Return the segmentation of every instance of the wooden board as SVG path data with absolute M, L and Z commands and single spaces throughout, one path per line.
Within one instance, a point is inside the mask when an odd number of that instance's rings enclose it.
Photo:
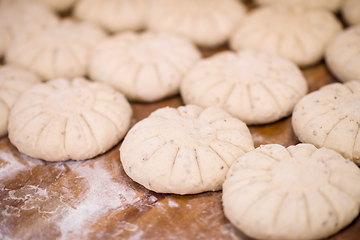
M 74 161 L 59 162 L 51 163 L 31 158 L 18 152 L 5 136 L 0 140 L 0 239 L 155 239 L 250 239 L 232 226 L 223 214 L 221 199 L 222 195 L 221 191 L 184 196 L 154 193 L 133 182 L 125 173 L 122 168 L 119 156 L 120 143 L 106 153 L 93 159 L 78 162 Z M 256 147 L 262 144 L 277 143 L 287 146 L 299 143 L 291 128 L 291 118 L 289 117 L 272 124 L 249 127 L 253 137 Z M 335 82 L 323 62 L 314 66 L 302 70 L 309 84 L 310 91 L 316 90 L 323 85 Z M 142 119 L 158 108 L 167 106 L 174 107 L 183 105 L 179 95 L 159 102 L 150 104 L 132 103 L 133 112 L 133 124 Z M 358 217 L 351 225 L 329 239 L 336 240 L 344 239 L 351 240 L 358 240 L 360 236 L 360 221 Z M 208 51 L 203 50 L 203 56 L 209 56 L 225 48 Z

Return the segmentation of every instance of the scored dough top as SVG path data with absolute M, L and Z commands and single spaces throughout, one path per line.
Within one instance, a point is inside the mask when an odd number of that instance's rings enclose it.
M 128 99 L 149 102 L 158 100 L 178 93 L 180 82 L 189 70 L 201 57 L 200 53 L 192 42 L 176 35 L 160 32 L 154 32 L 146 31 L 141 33 L 129 32 L 120 33 L 104 41 L 95 49 L 90 62 L 89 72 L 92 80 L 103 81 L 108 83 L 126 95 Z
M 98 27 L 89 23 L 83 22 L 78 22 L 70 20 L 63 20 L 56 26 L 47 29 L 38 34 L 22 40 L 12 45 L 6 53 L 5 58 L 6 62 L 21 66 L 36 73 L 46 81 L 58 77 L 65 77 L 69 78 L 85 76 L 87 69 L 91 51 L 95 45 L 105 38 L 105 33 Z
M 60 78 L 52 80 L 45 84 L 39 84 L 25 91 L 13 107 L 10 114 L 9 123 L 9 140 L 17 147 L 19 151 L 32 157 L 43 159 L 49 161 L 59 161 L 71 159 L 76 160 L 81 160 L 91 158 L 106 151 L 118 142 L 124 136 L 130 125 L 130 120 L 132 113 L 130 105 L 122 94 L 116 91 L 109 86 L 101 83 L 96 83 L 90 82 L 82 78 L 77 78 L 71 81 L 67 79 Z
M 9 117 L 10 110 L 16 100 L 17 100 L 21 93 L 35 84 L 40 83 L 40 78 L 33 73 L 16 66 L 10 65 L 5 65 L 0 67 L 0 137 L 1 137 L 7 134 L 8 117 Z
M 230 44 L 231 48 L 236 50 L 245 49 L 252 49 L 274 53 L 287 59 L 302 67 L 316 63 L 322 58 L 328 43 L 341 31 L 342 26 L 339 20 L 330 11 L 319 9 L 308 9 L 297 6 L 274 5 L 265 7 L 255 8 L 244 20 L 244 21 L 234 33 L 230 40 Z
M 280 57 L 270 54 L 258 52 L 250 50 L 246 50 L 235 53 L 229 51 L 220 53 L 206 59 L 199 61 L 190 71 L 186 76 L 181 83 L 180 90 L 183 101 L 187 104 L 195 104 L 203 107 L 214 106 L 220 107 L 227 111 L 234 116 L 249 124 L 261 124 L 275 121 L 290 114 L 297 101 L 307 93 L 307 83 L 301 72 L 297 66 L 289 61 Z
M 244 123 L 217 107 L 202 108 L 194 105 L 187 105 L 177 108 L 162 108 L 155 111 L 148 117 L 134 125 L 127 134 L 120 148 L 120 157 L 125 171 L 133 180 L 154 191 L 165 193 L 192 194 L 207 191 L 220 190 L 227 170 L 234 160 L 238 157 L 254 148 L 250 132 Z
M 244 17 L 246 13 L 246 9 L 241 1 L 231 0 L 151 0 L 149 7 L 149 12 L 147 22 L 148 29 L 165 31 L 178 34 L 191 40 L 198 45 L 205 47 L 213 47 L 223 43 L 227 40 L 234 29 Z
M 240 157 L 230 168 L 223 186 L 223 202 L 225 214 L 233 224 L 249 236 L 259 239 L 322 239 L 335 233 L 350 223 L 359 214 L 360 190 L 356 183 L 360 180 L 360 171 L 357 166 L 334 151 L 326 148 L 318 149 L 310 144 L 300 144 L 286 148 L 277 144 L 268 144 L 260 147 Z
M 318 147 L 326 147 L 335 150 L 343 155 L 343 156 L 352 160 L 358 165 L 360 165 L 360 136 L 359 132 L 360 126 L 360 82 L 356 81 L 349 81 L 344 84 L 338 83 L 330 84 L 323 87 L 319 90 L 311 93 L 302 98 L 297 104 L 294 109 L 292 119 L 292 125 L 295 133 L 301 142 L 311 143 Z

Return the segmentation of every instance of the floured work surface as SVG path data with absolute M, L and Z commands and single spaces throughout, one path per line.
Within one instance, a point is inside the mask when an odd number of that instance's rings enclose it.
M 146 189 L 131 180 L 125 173 L 122 168 L 119 157 L 119 144 L 106 153 L 93 159 L 79 162 L 71 161 L 50 163 L 28 157 L 19 153 L 5 136 L 0 141 L 0 239 L 155 239 L 250 239 L 232 226 L 223 214 L 221 198 L 221 191 L 185 196 L 161 194 L 157 194 Z M 277 143 L 286 146 L 297 144 L 298 140 L 292 131 L 291 118 L 286 118 L 275 123 L 261 126 L 251 126 L 250 128 L 256 147 L 262 144 Z M 321 86 L 335 81 L 323 63 L 302 70 L 310 86 L 310 91 L 316 90 Z M 160 102 L 149 104 L 132 103 L 134 112 L 132 124 L 142 119 L 158 108 L 167 106 L 176 107 L 183 104 L 179 95 Z M 329 239 L 337 239 L 358 240 L 360 235 L 360 222 L 359 217 L 350 225 Z M 204 56 L 208 56 L 217 51 L 203 51 Z

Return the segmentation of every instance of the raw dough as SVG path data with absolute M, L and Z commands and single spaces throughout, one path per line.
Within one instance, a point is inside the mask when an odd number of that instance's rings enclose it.
M 220 107 L 227 111 L 247 124 L 263 124 L 273 122 L 291 114 L 293 108 L 299 99 L 307 93 L 307 83 L 298 67 L 290 61 L 274 55 L 250 50 L 246 50 L 235 53 L 226 51 L 200 61 L 195 65 L 181 83 L 180 91 L 183 101 L 187 104 L 195 104 L 203 107 L 214 106 Z
M 77 0 L 36 0 L 46 5 L 52 9 L 56 11 L 61 12 L 68 10 L 72 7 Z
M 240 1 L 234 0 L 150 0 L 148 19 L 147 25 L 149 29 L 166 31 L 184 36 L 190 39 L 200 46 L 205 47 L 214 47 L 224 43 L 228 39 L 230 35 L 244 17 L 246 13 L 246 8 Z
M 341 9 L 341 11 L 342 15 L 346 22 L 347 23 L 351 25 L 360 24 L 360 0 L 345 0 L 345 1 Z
M 190 41 L 171 34 L 163 33 L 145 32 L 141 33 L 128 32 L 118 34 L 99 45 L 95 50 L 90 62 L 89 74 L 93 80 L 107 82 L 126 95 L 128 99 L 149 102 L 159 100 L 178 93 L 180 82 L 184 76 L 188 71 L 201 57 L 200 53 Z
M 346 29 L 337 36 L 330 44 L 326 51 L 325 57 L 327 65 L 331 71 L 340 81 L 345 82 L 352 80 L 360 81 L 360 24 Z
M 291 240 L 296 239 L 323 239 L 337 232 L 352 222 L 359 215 L 360 193 L 360 188 L 358 184 L 360 180 L 360 171 L 357 166 L 334 151 L 326 148 L 318 149 L 310 144 L 300 144 L 286 148 L 277 144 L 262 145 L 253 151 L 247 153 L 242 156 L 232 165 L 227 174 L 223 187 L 223 206 L 226 217 L 239 229 L 252 238 L 261 239 Z
M 5 136 L 7 133 L 8 119 L 11 108 L 22 92 L 29 88 L 35 84 L 40 83 L 40 78 L 33 73 L 16 66 L 9 65 L 5 65 L 0 67 L 0 137 Z
M 90 82 L 82 78 L 77 78 L 70 80 L 63 78 L 58 78 L 42 84 L 38 84 L 25 91 L 14 105 L 10 113 L 8 129 L 8 135 L 11 142 L 19 151 L 32 157 L 49 161 L 80 160 L 88 159 L 105 152 L 116 144 L 122 139 L 129 127 L 132 113 L 130 105 L 122 94 L 116 91 L 106 84 Z
M 19 39 L 33 35 L 46 28 L 54 26 L 58 23 L 58 18 L 52 11 L 41 4 L 34 1 L 28 0 L 1 0 L 0 3 L 0 57 L 3 55 L 10 45 L 10 44 Z
M 280 4 L 282 5 L 286 4 L 296 6 L 301 6 L 309 8 L 316 8 L 329 10 L 335 12 L 339 10 L 342 5 L 344 1 L 345 0 L 255 0 L 255 3 L 259 5 L 263 5 Z
M 111 32 L 114 32 L 126 30 L 139 30 L 144 28 L 145 23 L 145 19 L 147 7 L 147 0 L 79 0 L 74 9 L 74 16 L 80 19 L 92 22 L 98 24 L 106 29 Z
M 123 167 L 128 176 L 145 187 L 156 192 L 162 193 L 193 194 L 208 191 L 220 190 L 227 171 L 235 159 L 247 152 L 254 149 L 252 137 L 246 125 L 221 109 L 216 107 L 203 108 L 193 105 L 189 105 L 176 108 L 162 108 L 155 111 L 148 117 L 135 124 L 128 132 L 120 148 L 120 156 Z
M 47 29 L 36 35 L 23 39 L 10 47 L 6 54 L 5 59 L 7 63 L 15 64 L 30 70 L 36 73 L 46 81 L 54 78 L 61 77 L 71 78 L 85 75 L 87 70 L 90 54 L 92 50 L 99 42 L 105 38 L 105 33 L 99 28 L 89 23 L 81 22 L 77 22 L 70 20 L 64 20 L 58 25 Z
M 320 9 L 307 9 L 296 6 L 274 5 L 275 6 L 262 7 L 255 9 L 245 18 L 243 22 L 235 32 L 231 38 L 230 44 L 232 49 L 236 50 L 245 49 L 253 49 L 277 54 L 292 61 L 301 67 L 308 66 L 316 63 L 321 60 L 328 44 L 341 30 L 342 26 L 340 22 L 331 12 Z
M 360 124 L 360 81 L 350 81 L 343 84 L 337 83 L 326 85 L 319 90 L 311 93 L 307 95 L 298 102 L 294 109 L 292 119 L 292 125 L 295 133 L 301 142 L 311 143 L 318 147 L 326 147 L 334 150 L 340 153 L 346 158 L 353 160 L 358 165 L 360 165 L 360 136 L 359 132 Z

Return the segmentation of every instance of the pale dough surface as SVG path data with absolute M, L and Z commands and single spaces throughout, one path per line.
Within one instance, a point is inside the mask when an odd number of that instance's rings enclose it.
M 0 56 L 2 56 L 9 47 L 11 43 L 19 39 L 24 38 L 36 34 L 40 31 L 46 28 L 54 26 L 59 22 L 58 17 L 52 11 L 41 4 L 35 1 L 27 0 L 1 0 L 0 3 Z
M 354 80 L 360 81 L 360 24 L 347 28 L 343 31 L 331 42 L 326 51 L 325 57 L 326 63 L 329 68 L 333 74 L 337 77 L 337 79 L 343 82 Z
M 248 128 L 244 123 L 217 107 L 202 108 L 194 105 L 188 105 L 177 108 L 161 108 L 155 111 L 148 117 L 135 124 L 128 132 L 120 148 L 120 156 L 123 167 L 128 176 L 150 190 L 161 193 L 192 194 L 208 191 L 215 191 L 220 190 L 227 171 L 235 159 L 247 152 L 254 149 L 253 141 Z
M 345 0 L 255 0 L 255 3 L 259 5 L 263 5 L 280 4 L 282 5 L 286 4 L 296 6 L 301 6 L 309 8 L 316 8 L 329 10 L 335 12 L 339 10 L 342 5 L 344 1 Z
M 331 12 L 321 9 L 308 9 L 298 6 L 272 5 L 254 9 L 244 20 L 242 24 L 235 31 L 230 40 L 230 47 L 235 50 L 246 49 L 253 49 L 273 53 L 288 59 L 301 67 L 308 66 L 316 63 L 322 59 L 326 48 L 331 40 L 341 31 L 342 27 L 341 23 Z
M 263 124 L 273 122 L 291 114 L 293 108 L 299 99 L 305 95 L 308 89 L 306 80 L 297 66 L 291 62 L 275 55 L 250 50 L 246 50 L 235 53 L 228 51 L 223 52 L 206 59 L 201 60 L 194 66 L 181 83 L 180 90 L 183 101 L 187 104 L 195 104 L 203 107 L 214 106 L 220 107 L 247 124 Z
M 77 78 L 70 80 L 63 78 L 57 78 L 46 83 L 38 84 L 25 91 L 14 105 L 10 113 L 8 129 L 8 136 L 11 142 L 20 152 L 33 157 L 49 161 L 80 160 L 88 159 L 103 153 L 112 147 L 120 141 L 126 133 L 129 127 L 132 114 L 131 106 L 123 95 L 104 83 L 96 83 L 88 81 L 83 78 Z
M 175 94 L 179 92 L 179 85 L 184 76 L 189 70 L 201 57 L 200 53 L 192 42 L 184 38 L 179 37 L 175 35 L 166 33 L 158 33 L 146 31 L 141 33 L 130 32 L 120 33 L 108 39 L 100 44 L 95 50 L 91 58 L 89 70 L 90 76 L 92 80 L 107 82 L 115 88 L 125 94 L 129 100 L 134 100 L 148 102 L 156 101 Z
M 74 10 L 74 15 L 79 19 L 92 22 L 101 26 L 107 30 L 111 32 L 115 32 L 127 30 L 139 30 L 145 27 L 145 19 L 147 11 L 147 4 L 149 0 L 79 0 L 76 4 Z
M 224 43 L 229 37 L 237 26 L 242 20 L 246 14 L 246 9 L 241 1 L 231 0 L 150 0 L 149 12 L 147 22 L 148 29 L 165 31 L 181 35 L 188 38 L 198 45 L 204 47 L 214 47 Z
M 353 161 L 360 166 L 360 136 L 359 132 L 360 126 L 360 81 L 349 81 L 344 84 L 338 83 L 330 84 L 323 87 L 319 90 L 311 93 L 302 98 L 297 104 L 294 109 L 292 117 L 292 124 L 294 132 L 301 142 L 314 144 L 317 147 L 326 147 L 334 150 Z
M 71 8 L 77 0 L 35 0 L 42 3 L 46 5 L 50 8 L 56 11 L 61 12 L 65 11 Z
M 47 29 L 35 35 L 25 38 L 10 46 L 5 56 L 5 62 L 14 64 L 30 70 L 38 74 L 44 81 L 59 77 L 73 78 L 74 77 L 85 76 L 87 69 L 90 56 L 92 49 L 102 40 L 106 37 L 105 33 L 98 27 L 89 23 L 73 21 L 69 19 L 65 19 L 55 26 Z
M 318 149 L 310 144 L 300 144 L 286 148 L 277 144 L 261 145 L 260 147 L 243 155 L 235 161 L 228 171 L 223 187 L 223 206 L 226 217 L 238 228 L 247 235 L 256 239 L 292 240 L 311 239 L 323 239 L 337 232 L 352 222 L 359 215 L 360 195 L 360 188 L 358 184 L 360 180 L 360 170 L 355 164 L 334 151 L 326 148 Z
M 360 0 L 345 0 L 345 1 L 341 9 L 342 16 L 349 25 L 353 25 L 360 24 Z
M 0 67 L 0 137 L 1 137 L 7 134 L 8 119 L 11 108 L 22 92 L 26 90 L 35 84 L 40 83 L 40 78 L 35 74 L 29 71 L 23 69 L 19 67 L 11 65 L 5 65 Z

